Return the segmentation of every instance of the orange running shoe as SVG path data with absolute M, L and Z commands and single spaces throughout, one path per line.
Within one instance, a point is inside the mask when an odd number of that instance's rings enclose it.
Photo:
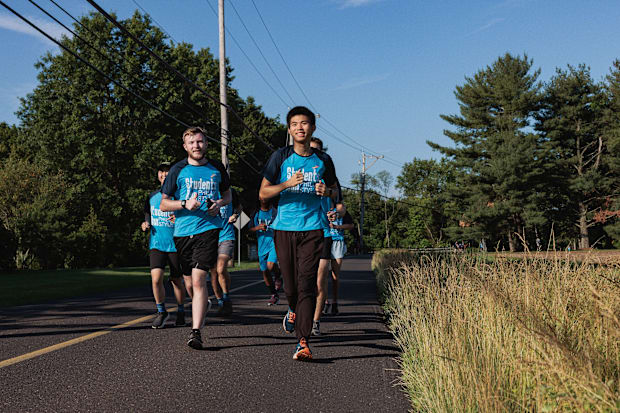
M 311 351 L 308 346 L 305 338 L 301 338 L 297 346 L 294 354 L 293 357 L 294 360 L 304 361 L 308 361 L 312 360 L 312 355 Z

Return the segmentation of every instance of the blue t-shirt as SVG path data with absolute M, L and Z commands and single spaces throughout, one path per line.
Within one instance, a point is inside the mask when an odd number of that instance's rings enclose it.
M 223 222 L 223 226 L 220 232 L 218 242 L 220 243 L 226 241 L 235 240 L 235 228 L 233 224 L 229 223 L 229 219 L 232 215 L 235 209 L 240 206 L 240 202 L 236 192 L 231 188 L 232 202 L 223 207 L 220 208 L 220 215 Z
M 336 225 L 353 224 L 353 220 L 350 214 L 346 212 L 344 217 L 337 217 L 333 223 Z M 344 240 L 344 230 L 334 228 L 330 228 L 331 237 L 335 241 L 340 241 Z
M 146 200 L 144 211 L 145 215 L 145 222 L 150 222 L 150 232 L 149 249 L 156 249 L 165 252 L 176 252 L 176 248 L 173 239 L 174 225 L 171 220 L 172 212 L 164 212 L 160 210 L 160 206 L 162 197 L 159 189 L 151 193 Z
M 304 182 L 294 187 L 281 191 L 276 218 L 271 227 L 277 230 L 288 231 L 306 231 L 322 229 L 326 228 L 326 216 L 321 211 L 321 198 L 315 193 L 315 183 L 322 181 L 330 188 L 336 181 L 335 169 L 330 156 L 321 151 L 314 149 L 312 154 L 304 157 L 296 154 L 292 145 L 278 150 L 272 154 L 265 168 L 263 175 L 271 184 L 275 185 L 285 182 L 297 171 L 302 171 L 304 175 Z
M 178 200 L 186 200 L 192 197 L 195 192 L 198 200 L 201 204 L 199 209 L 192 211 L 185 209 L 175 211 L 176 220 L 174 230 L 174 236 L 179 237 L 199 234 L 211 229 L 222 228 L 223 221 L 220 215 L 212 216 L 207 213 L 207 201 L 210 199 L 214 201 L 222 198 L 221 194 L 230 188 L 229 176 L 224 167 L 219 161 L 208 159 L 205 165 L 189 165 L 187 158 L 172 166 L 162 187 L 162 193 Z
M 271 226 L 277 213 L 276 209 L 272 207 L 267 212 L 259 208 L 252 218 L 253 227 L 255 227 L 262 223 L 266 224 L 267 228 L 266 230 L 260 230 L 256 232 L 258 241 L 258 252 L 259 256 L 267 253 L 275 247 L 273 239 L 273 230 Z

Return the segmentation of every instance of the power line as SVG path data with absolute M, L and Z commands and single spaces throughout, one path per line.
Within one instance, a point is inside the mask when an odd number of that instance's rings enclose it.
M 280 100 L 284 105 L 286 107 L 291 107 L 291 104 L 286 102 L 280 95 L 267 80 L 262 73 L 256 66 L 237 40 L 226 26 L 226 31 L 233 41 L 237 46 L 253 68 L 262 79 L 272 91 Z M 211 10 L 214 14 L 216 18 L 218 17 L 217 13 L 209 1 L 210 0 L 205 0 Z
M 256 11 L 272 42 L 289 73 L 293 79 L 302 94 L 308 103 L 313 109 L 317 113 L 316 109 L 301 87 L 301 86 L 293 74 L 291 70 L 279 49 L 264 20 L 258 8 L 253 0 L 252 0 L 252 4 L 253 4 Z
M 277 80 L 291 101 L 294 102 L 294 100 L 287 89 L 282 82 L 263 53 L 261 49 L 238 12 L 233 2 L 229 2 L 235 13 L 241 22 L 247 33 L 259 52 L 265 62 L 271 71 L 274 76 Z
M 416 204 L 402 200 L 397 199 L 389 197 L 385 195 L 383 195 L 373 190 L 365 189 L 365 192 L 371 193 L 385 199 L 395 202 L 410 206 L 415 207 L 425 208 L 433 210 L 437 210 L 437 208 L 432 207 L 428 205 Z M 362 191 L 360 189 L 343 186 L 341 184 L 341 188 L 353 191 L 360 192 Z
M 229 105 L 225 105 L 202 88 L 196 84 L 167 62 L 161 57 L 147 46 L 138 38 L 134 35 L 122 25 L 93 0 L 87 0 L 94 8 L 123 32 L 161 63 L 171 71 L 178 77 L 204 94 L 209 99 L 218 105 L 226 107 L 251 134 L 268 148 L 271 150 L 275 150 L 270 144 L 266 142 L 253 130 L 249 127 L 238 113 Z
M 4 1 L 0 0 L 0 4 L 16 16 L 43 35 L 51 41 L 70 54 L 75 58 L 89 67 L 116 85 L 137 98 L 162 114 L 168 117 L 184 127 L 188 128 L 190 125 L 180 120 L 146 99 L 140 95 L 126 87 L 114 79 L 109 76 L 60 42 L 6 4 Z M 248 162 L 244 158 L 237 154 L 237 156 L 257 174 L 261 174 Z M 207 135 L 205 137 L 219 143 L 220 142 Z
M 28 0 L 33 4 L 80 40 L 87 45 L 97 53 L 115 65 L 119 71 L 126 73 L 128 72 L 123 69 L 118 61 L 114 60 L 109 56 L 100 52 L 95 46 L 78 35 L 73 31 L 60 22 L 54 17 L 31 0 Z M 221 129 L 222 129 L 219 123 L 213 121 L 207 118 L 203 118 L 205 115 L 193 106 L 183 100 L 182 104 L 200 118 L 205 120 L 209 124 L 216 126 Z M 54 5 L 62 11 L 85 30 L 87 31 L 95 37 L 99 36 L 84 25 L 70 13 L 61 6 L 55 0 L 50 0 Z M 109 51 L 113 53 L 120 57 L 121 61 L 127 63 L 127 59 L 117 53 L 110 46 L 106 45 Z M 260 166 L 263 162 L 258 159 L 251 151 L 247 153 L 256 161 Z M 226 130 L 227 134 L 231 137 L 231 147 L 232 145 L 232 138 L 239 137 L 231 133 L 230 131 Z M 138 80 L 136 73 L 128 73 Z
M 138 4 L 136 0 L 132 0 L 134 4 L 144 12 L 146 16 L 147 16 L 155 22 L 158 26 L 167 36 L 173 40 L 178 43 L 175 38 L 170 35 L 160 23 L 153 17 L 139 4 Z

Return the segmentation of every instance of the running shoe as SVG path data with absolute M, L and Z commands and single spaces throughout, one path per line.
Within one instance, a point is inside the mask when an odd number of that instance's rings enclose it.
M 295 360 L 304 361 L 308 361 L 312 360 L 312 354 L 307 344 L 307 342 L 305 338 L 301 338 L 298 344 L 297 345 L 293 358 Z
M 313 321 L 313 327 L 312 325 L 311 335 L 314 336 L 321 336 L 320 325 L 320 321 Z
M 152 328 L 156 329 L 160 329 L 165 327 L 165 323 L 169 317 L 169 313 L 166 311 L 162 312 L 158 312 L 152 324 Z
M 277 277 L 274 282 L 274 286 L 276 290 L 276 291 L 280 291 L 282 287 L 282 279 L 281 277 Z
M 268 305 L 270 306 L 275 305 L 279 302 L 279 298 L 278 294 L 272 294 L 270 300 L 269 298 Z
M 226 300 L 223 305 L 222 308 L 222 315 L 225 316 L 229 316 L 232 314 L 233 310 L 232 301 L 230 300 Z
M 296 316 L 294 312 L 293 313 L 289 306 L 289 308 L 283 320 L 283 328 L 285 332 L 289 333 L 293 333 L 295 330 L 295 320 Z
M 338 307 L 338 303 L 336 302 L 335 302 L 331 304 L 331 315 L 338 315 L 339 313 Z
M 330 313 L 330 305 L 328 301 L 326 301 L 323 308 L 323 315 L 329 315 Z
M 192 329 L 187 344 L 190 347 L 197 350 L 201 350 L 203 348 L 203 344 L 201 336 L 200 330 L 196 329 Z
M 186 325 L 185 316 L 185 312 L 183 311 L 177 311 L 176 316 L 175 326 L 184 326 Z

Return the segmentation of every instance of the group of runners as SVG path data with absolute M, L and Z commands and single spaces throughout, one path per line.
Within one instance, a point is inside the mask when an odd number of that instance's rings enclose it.
M 316 128 L 316 117 L 307 107 L 299 106 L 290 110 L 287 116 L 288 129 L 294 144 L 275 151 L 265 166 L 259 192 L 259 205 L 251 221 L 250 231 L 257 234 L 260 270 L 270 295 L 267 305 L 276 305 L 279 301 L 278 292 L 283 286 L 289 307 L 282 321 L 283 329 L 289 333 L 296 333 L 297 343 L 293 356 L 294 360 L 312 360 L 309 344 L 310 337 L 320 335 L 320 314 L 338 314 L 338 276 L 346 250 L 343 231 L 353 229 L 352 217 L 346 212 L 332 159 L 324 152 L 321 140 L 312 136 Z M 201 330 L 210 307 L 207 284 L 209 277 L 218 305 L 218 314 L 228 316 L 233 310 L 230 294 L 230 276 L 227 270 L 228 261 L 233 257 L 235 235 L 233 227 L 243 207 L 231 187 L 228 173 L 222 163 L 205 156 L 207 145 L 205 133 L 200 127 L 190 127 L 182 134 L 183 145 L 188 157 L 173 165 L 165 163 L 159 164 L 157 176 L 162 188 L 150 194 L 145 205 L 145 220 L 142 224 L 142 231 L 150 230 L 149 253 L 153 294 L 158 312 L 151 327 L 163 328 L 170 314 L 165 309 L 164 271 L 167 264 L 177 305 L 175 326 L 185 326 L 185 293 L 191 298 L 192 314 L 191 331 L 186 344 L 195 349 L 203 349 Z M 331 274 L 332 281 L 332 300 L 327 299 L 327 284 Z

